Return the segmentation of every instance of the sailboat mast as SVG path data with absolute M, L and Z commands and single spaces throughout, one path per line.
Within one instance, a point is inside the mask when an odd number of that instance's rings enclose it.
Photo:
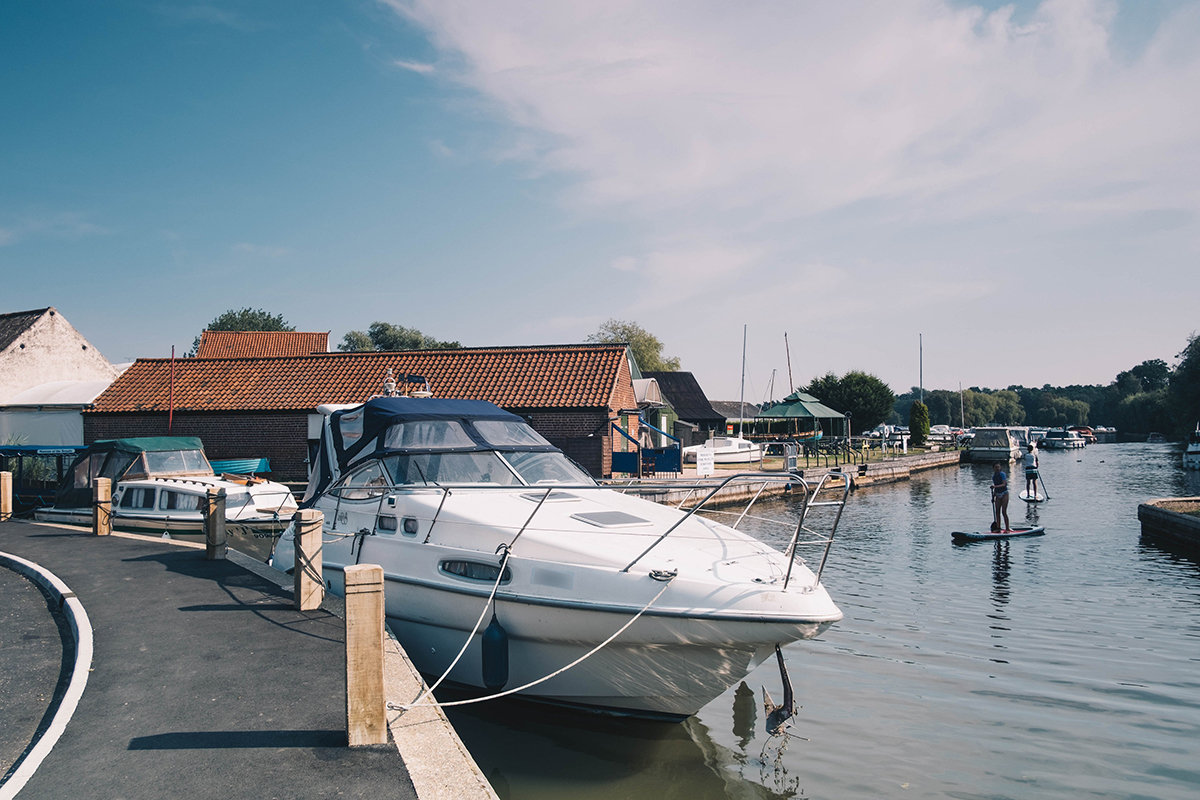
M 787 357 L 787 361 L 789 376 L 789 393 L 794 393 L 795 389 L 792 376 L 792 372 L 790 360 L 790 348 L 788 344 L 787 333 L 784 333 L 785 345 L 785 350 Z
M 741 391 L 739 407 L 739 424 L 738 437 L 742 439 L 742 434 L 744 415 L 744 386 L 746 353 L 746 345 L 747 325 L 744 323 L 743 342 L 743 352 L 741 382 Z

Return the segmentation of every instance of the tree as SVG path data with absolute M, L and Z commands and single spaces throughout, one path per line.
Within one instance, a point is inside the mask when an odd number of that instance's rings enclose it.
M 871 429 L 888 419 L 896 398 L 889 386 L 875 376 L 859 371 L 850 371 L 840 378 L 831 372 L 821 377 L 814 378 L 804 390 L 835 410 L 850 414 L 853 430 L 864 431 Z
M 211 331 L 252 331 L 285 332 L 295 331 L 295 327 L 288 324 L 281 314 L 275 315 L 261 309 L 254 310 L 248 307 L 238 310 L 229 310 L 214 318 L 204 329 Z M 201 336 L 196 336 L 191 350 L 185 357 L 194 357 L 199 347 Z
M 1176 435 L 1185 436 L 1193 430 L 1200 416 L 1200 336 L 1194 333 L 1189 338 L 1187 346 L 1178 356 L 1180 360 L 1170 376 L 1168 391 L 1168 406 L 1172 419 L 1170 427 Z
M 640 370 L 650 372 L 662 371 L 667 372 L 679 371 L 681 365 L 679 357 L 663 358 L 662 353 L 664 345 L 659 339 L 636 323 L 611 318 L 602 324 L 596 333 L 586 336 L 584 341 L 592 343 L 624 343 L 629 345 L 635 360 Z
M 930 431 L 928 408 L 918 400 L 914 402 L 910 408 L 908 425 L 911 438 L 911 442 L 914 447 L 923 447 Z
M 1034 416 L 1034 420 L 1037 425 L 1047 427 L 1067 427 L 1073 425 L 1083 425 L 1087 423 L 1090 409 L 1087 403 L 1077 400 L 1073 400 L 1044 392 L 1040 399 L 1040 405 Z
M 351 331 L 345 334 L 337 349 L 343 352 L 361 352 L 451 349 L 461 349 L 462 345 L 457 341 L 440 341 L 426 335 L 418 330 L 379 321 L 370 324 L 367 332 Z

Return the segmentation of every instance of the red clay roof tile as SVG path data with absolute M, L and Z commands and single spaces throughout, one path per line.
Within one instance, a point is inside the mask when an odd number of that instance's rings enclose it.
M 175 411 L 310 411 L 322 403 L 357 403 L 381 392 L 388 367 L 397 375 L 413 374 L 425 377 L 436 397 L 486 400 L 511 410 L 609 408 L 619 380 L 629 381 L 625 345 L 584 345 L 478 348 L 371 353 L 329 353 L 277 358 L 212 358 L 175 360 L 174 403 Z M 97 398 L 90 413 L 167 412 L 172 368 L 170 359 L 139 359 Z
M 299 356 L 326 352 L 328 348 L 329 332 L 267 332 L 251 331 L 241 332 L 204 330 L 202 334 L 196 358 L 245 358 Z

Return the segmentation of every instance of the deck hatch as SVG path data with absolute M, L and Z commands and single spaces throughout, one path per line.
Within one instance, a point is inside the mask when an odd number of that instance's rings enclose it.
M 596 511 L 592 512 L 584 512 L 572 515 L 572 518 L 597 527 L 608 528 L 640 527 L 653 525 L 650 521 L 622 511 Z
M 544 496 L 546 503 L 564 502 L 573 502 L 578 501 L 582 498 L 568 492 L 555 490 L 547 496 L 545 492 L 531 492 L 520 494 L 522 498 L 535 502 L 541 502 Z

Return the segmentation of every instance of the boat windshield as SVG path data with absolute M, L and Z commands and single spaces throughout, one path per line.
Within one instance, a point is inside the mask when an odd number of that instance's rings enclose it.
M 518 478 L 496 453 L 487 451 L 415 454 L 390 456 L 383 460 L 396 485 L 450 485 L 477 484 L 520 485 Z
M 389 426 L 383 436 L 384 449 L 393 450 L 447 449 L 477 447 L 476 443 L 471 439 L 461 422 L 450 420 L 421 420 L 400 423 Z
M 550 446 L 550 443 L 528 425 L 522 422 L 503 420 L 474 420 L 473 424 L 475 428 L 489 444 L 499 447 L 514 446 Z
M 563 484 L 574 485 L 594 483 L 593 478 L 559 452 L 509 452 L 503 456 L 527 484 Z
M 189 475 L 213 475 L 212 467 L 201 450 L 176 450 L 172 451 L 143 452 L 130 466 L 125 474 L 126 478 Z

